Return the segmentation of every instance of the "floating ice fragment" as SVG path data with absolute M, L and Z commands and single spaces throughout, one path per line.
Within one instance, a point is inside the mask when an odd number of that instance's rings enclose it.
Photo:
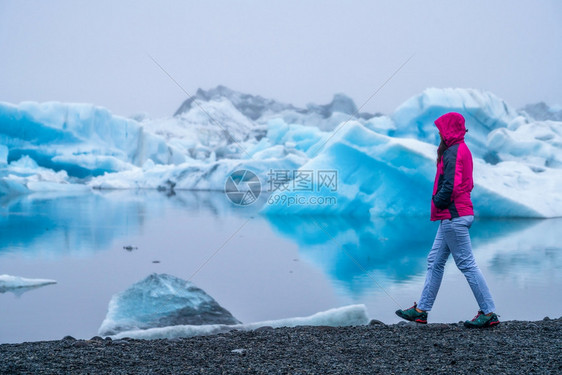
M 32 279 L 4 274 L 0 276 L 0 293 L 4 293 L 8 291 L 14 291 L 19 289 L 32 288 L 43 286 L 51 284 L 56 284 L 56 280 L 44 279 Z

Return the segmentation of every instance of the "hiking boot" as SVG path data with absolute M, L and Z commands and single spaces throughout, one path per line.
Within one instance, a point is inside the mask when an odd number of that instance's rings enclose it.
M 423 311 L 424 312 L 419 312 L 416 310 L 417 304 L 416 305 L 415 301 L 413 306 L 405 310 L 398 310 L 394 313 L 405 320 L 412 321 L 423 324 L 427 324 L 427 312 Z
M 464 326 L 468 328 L 480 328 L 491 327 L 499 324 L 498 316 L 494 312 L 488 316 L 481 311 L 478 311 L 477 315 L 470 321 L 465 321 Z

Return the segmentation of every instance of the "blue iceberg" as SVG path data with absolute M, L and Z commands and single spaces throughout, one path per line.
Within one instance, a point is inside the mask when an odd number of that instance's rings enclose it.
M 134 284 L 126 290 L 113 296 L 110 302 L 107 315 L 99 329 L 99 335 L 112 335 L 125 331 L 181 325 L 195 325 L 218 324 L 232 325 L 240 323 L 232 314 L 218 304 L 214 299 L 192 283 L 167 274 L 153 274 Z
M 334 214 L 379 217 L 400 215 L 415 216 L 428 215 L 435 167 L 435 146 L 413 139 L 391 137 L 374 132 L 354 121 L 330 138 L 320 153 L 303 165 L 299 171 L 332 171 L 337 179 L 336 184 L 325 186 L 319 178 L 312 182 L 310 189 L 282 188 L 272 193 L 263 212 L 270 215 L 303 214 Z M 549 205 L 553 202 L 562 202 L 562 196 L 555 187 L 546 182 L 560 179 L 562 171 L 553 169 L 539 174 L 522 165 L 504 163 L 500 166 L 492 166 L 480 160 L 475 161 L 475 188 L 473 196 L 476 212 L 482 216 L 537 217 L 562 215 L 562 205 L 555 208 Z M 535 192 L 552 186 L 547 192 L 550 204 L 536 203 Z M 505 178 L 515 172 L 512 186 Z M 318 204 L 319 199 L 330 204 Z M 512 171 L 503 169 L 502 166 L 510 167 Z M 522 189 L 524 184 L 528 190 Z
M 41 175 L 43 171 L 63 172 L 61 180 L 77 182 L 82 179 L 129 169 L 134 166 L 141 166 L 148 160 L 158 163 L 182 163 L 186 157 L 158 135 L 145 132 L 142 125 L 133 120 L 112 115 L 107 109 L 87 104 L 67 104 L 55 102 L 40 103 L 24 102 L 17 106 L 6 103 L 0 103 L 0 164 L 5 166 L 22 159 L 32 160 L 40 180 L 53 180 L 47 176 Z M 31 174 L 22 173 L 20 177 L 26 177 Z M 3 180 L 10 181 L 4 173 Z

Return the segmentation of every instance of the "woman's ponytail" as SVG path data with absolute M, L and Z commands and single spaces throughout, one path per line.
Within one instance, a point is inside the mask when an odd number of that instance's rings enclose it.
M 445 142 L 441 136 L 441 141 L 438 147 L 437 152 L 437 157 L 436 164 L 439 164 L 444 152 L 447 148 L 447 146 Z

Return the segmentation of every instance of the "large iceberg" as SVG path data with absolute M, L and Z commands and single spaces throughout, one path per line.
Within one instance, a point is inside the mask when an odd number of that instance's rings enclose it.
M 439 144 L 439 136 L 435 129 L 433 121 L 445 113 L 453 111 L 465 115 L 468 132 L 466 139 L 470 146 L 474 156 L 483 157 L 487 151 L 486 142 L 488 134 L 497 128 L 505 128 L 514 121 L 523 121 L 522 117 L 502 100 L 490 92 L 471 89 L 445 89 L 429 88 L 419 95 L 411 98 L 396 109 L 391 117 L 396 125 L 396 130 L 393 135 L 411 137 L 434 144 Z
M 148 161 L 161 164 L 176 164 L 186 161 L 186 156 L 159 136 L 145 131 L 142 125 L 135 121 L 112 115 L 107 109 L 86 104 L 68 104 L 53 102 L 42 103 L 24 102 L 17 106 L 0 102 L 0 194 L 21 193 L 40 190 L 74 190 L 69 183 L 80 183 L 91 177 L 126 170 L 136 166 L 141 166 Z
M 441 89 L 431 88 L 403 103 L 391 116 L 395 126 L 390 135 L 404 137 L 412 137 L 433 144 L 439 144 L 439 137 L 433 124 L 434 120 L 447 112 L 454 111 L 465 115 L 468 132 L 465 138 L 474 156 L 492 164 L 505 160 L 525 161 L 537 167 L 562 167 L 562 124 L 560 118 L 562 111 L 557 112 L 543 103 L 525 107 L 523 111 L 517 111 L 509 106 L 506 102 L 489 92 L 472 89 Z
M 81 178 L 122 170 L 129 164 L 141 166 L 148 160 L 165 164 L 185 162 L 185 155 L 169 145 L 161 138 L 145 131 L 141 125 L 135 121 L 112 115 L 109 111 L 103 108 L 85 104 L 66 104 L 54 102 L 41 103 L 23 102 L 19 106 L 0 104 L 0 116 L 2 123 L 0 130 L 0 143 L 8 147 L 7 161 L 11 162 L 26 155 L 34 159 L 39 165 L 56 171 L 65 170 L 69 176 Z
M 375 217 L 401 215 L 416 216 L 427 215 L 435 166 L 435 146 L 414 139 L 389 137 L 374 132 L 355 122 L 349 124 L 329 140 L 321 152 L 301 167 L 299 171 L 332 171 L 337 179 L 336 184 L 325 186 L 320 178 L 313 180 L 310 189 L 282 188 L 272 193 L 264 210 L 268 214 L 328 214 L 333 213 Z M 502 162 L 492 165 L 476 158 L 475 163 L 475 188 L 473 194 L 475 208 L 479 216 L 538 217 L 562 216 L 562 194 L 557 183 L 562 181 L 562 170 L 543 167 L 537 171 L 525 164 L 514 162 Z M 537 191 L 541 193 L 547 200 L 536 200 Z M 319 204 L 319 200 L 330 204 Z
M 438 136 L 433 124 L 434 119 L 447 111 L 458 111 L 466 117 L 468 130 L 467 139 L 475 160 L 475 188 L 472 199 L 479 214 L 488 216 L 541 217 L 562 216 L 562 122 L 556 120 L 557 112 L 538 108 L 517 111 L 491 93 L 473 89 L 428 89 L 407 101 L 389 116 L 357 113 L 357 107 L 350 98 L 339 94 L 327 105 L 311 104 L 304 108 L 238 92 L 220 86 L 209 91 L 200 90 L 180 107 L 174 116 L 162 119 L 128 119 L 113 115 L 103 108 L 84 104 L 39 103 L 0 104 L 0 195 L 25 194 L 36 191 L 74 192 L 91 189 L 156 189 L 173 193 L 176 189 L 224 191 L 229 174 L 239 170 L 251 170 L 260 179 L 264 197 L 272 193 L 264 212 L 268 214 L 338 214 L 362 216 L 426 215 Z M 287 188 L 287 184 L 295 185 L 296 177 L 310 172 L 331 171 L 337 172 L 337 189 L 332 185 L 326 190 L 300 193 Z M 276 184 L 271 178 L 282 171 L 289 177 L 286 184 Z
M 232 314 L 217 303 L 214 299 L 192 283 L 167 274 L 153 274 L 134 284 L 126 290 L 113 296 L 109 304 L 108 313 L 99 330 L 100 335 L 113 335 L 124 331 L 181 325 L 199 325 L 216 324 L 231 325 L 240 323 Z
M 294 123 L 317 127 L 322 130 L 331 131 L 343 121 L 347 120 L 351 117 L 356 117 L 364 119 L 369 119 L 376 116 L 381 116 L 381 114 L 357 113 L 358 109 L 353 100 L 344 94 L 335 94 L 332 101 L 326 105 L 308 104 L 306 108 L 299 108 L 295 106 L 259 96 L 241 93 L 222 86 L 206 91 L 199 89 L 194 96 L 186 100 L 175 113 L 175 117 L 189 116 L 193 111 L 200 112 L 203 108 L 207 113 L 207 108 L 215 102 L 226 100 L 243 116 L 257 124 L 266 124 L 269 120 L 279 118 L 288 123 Z

